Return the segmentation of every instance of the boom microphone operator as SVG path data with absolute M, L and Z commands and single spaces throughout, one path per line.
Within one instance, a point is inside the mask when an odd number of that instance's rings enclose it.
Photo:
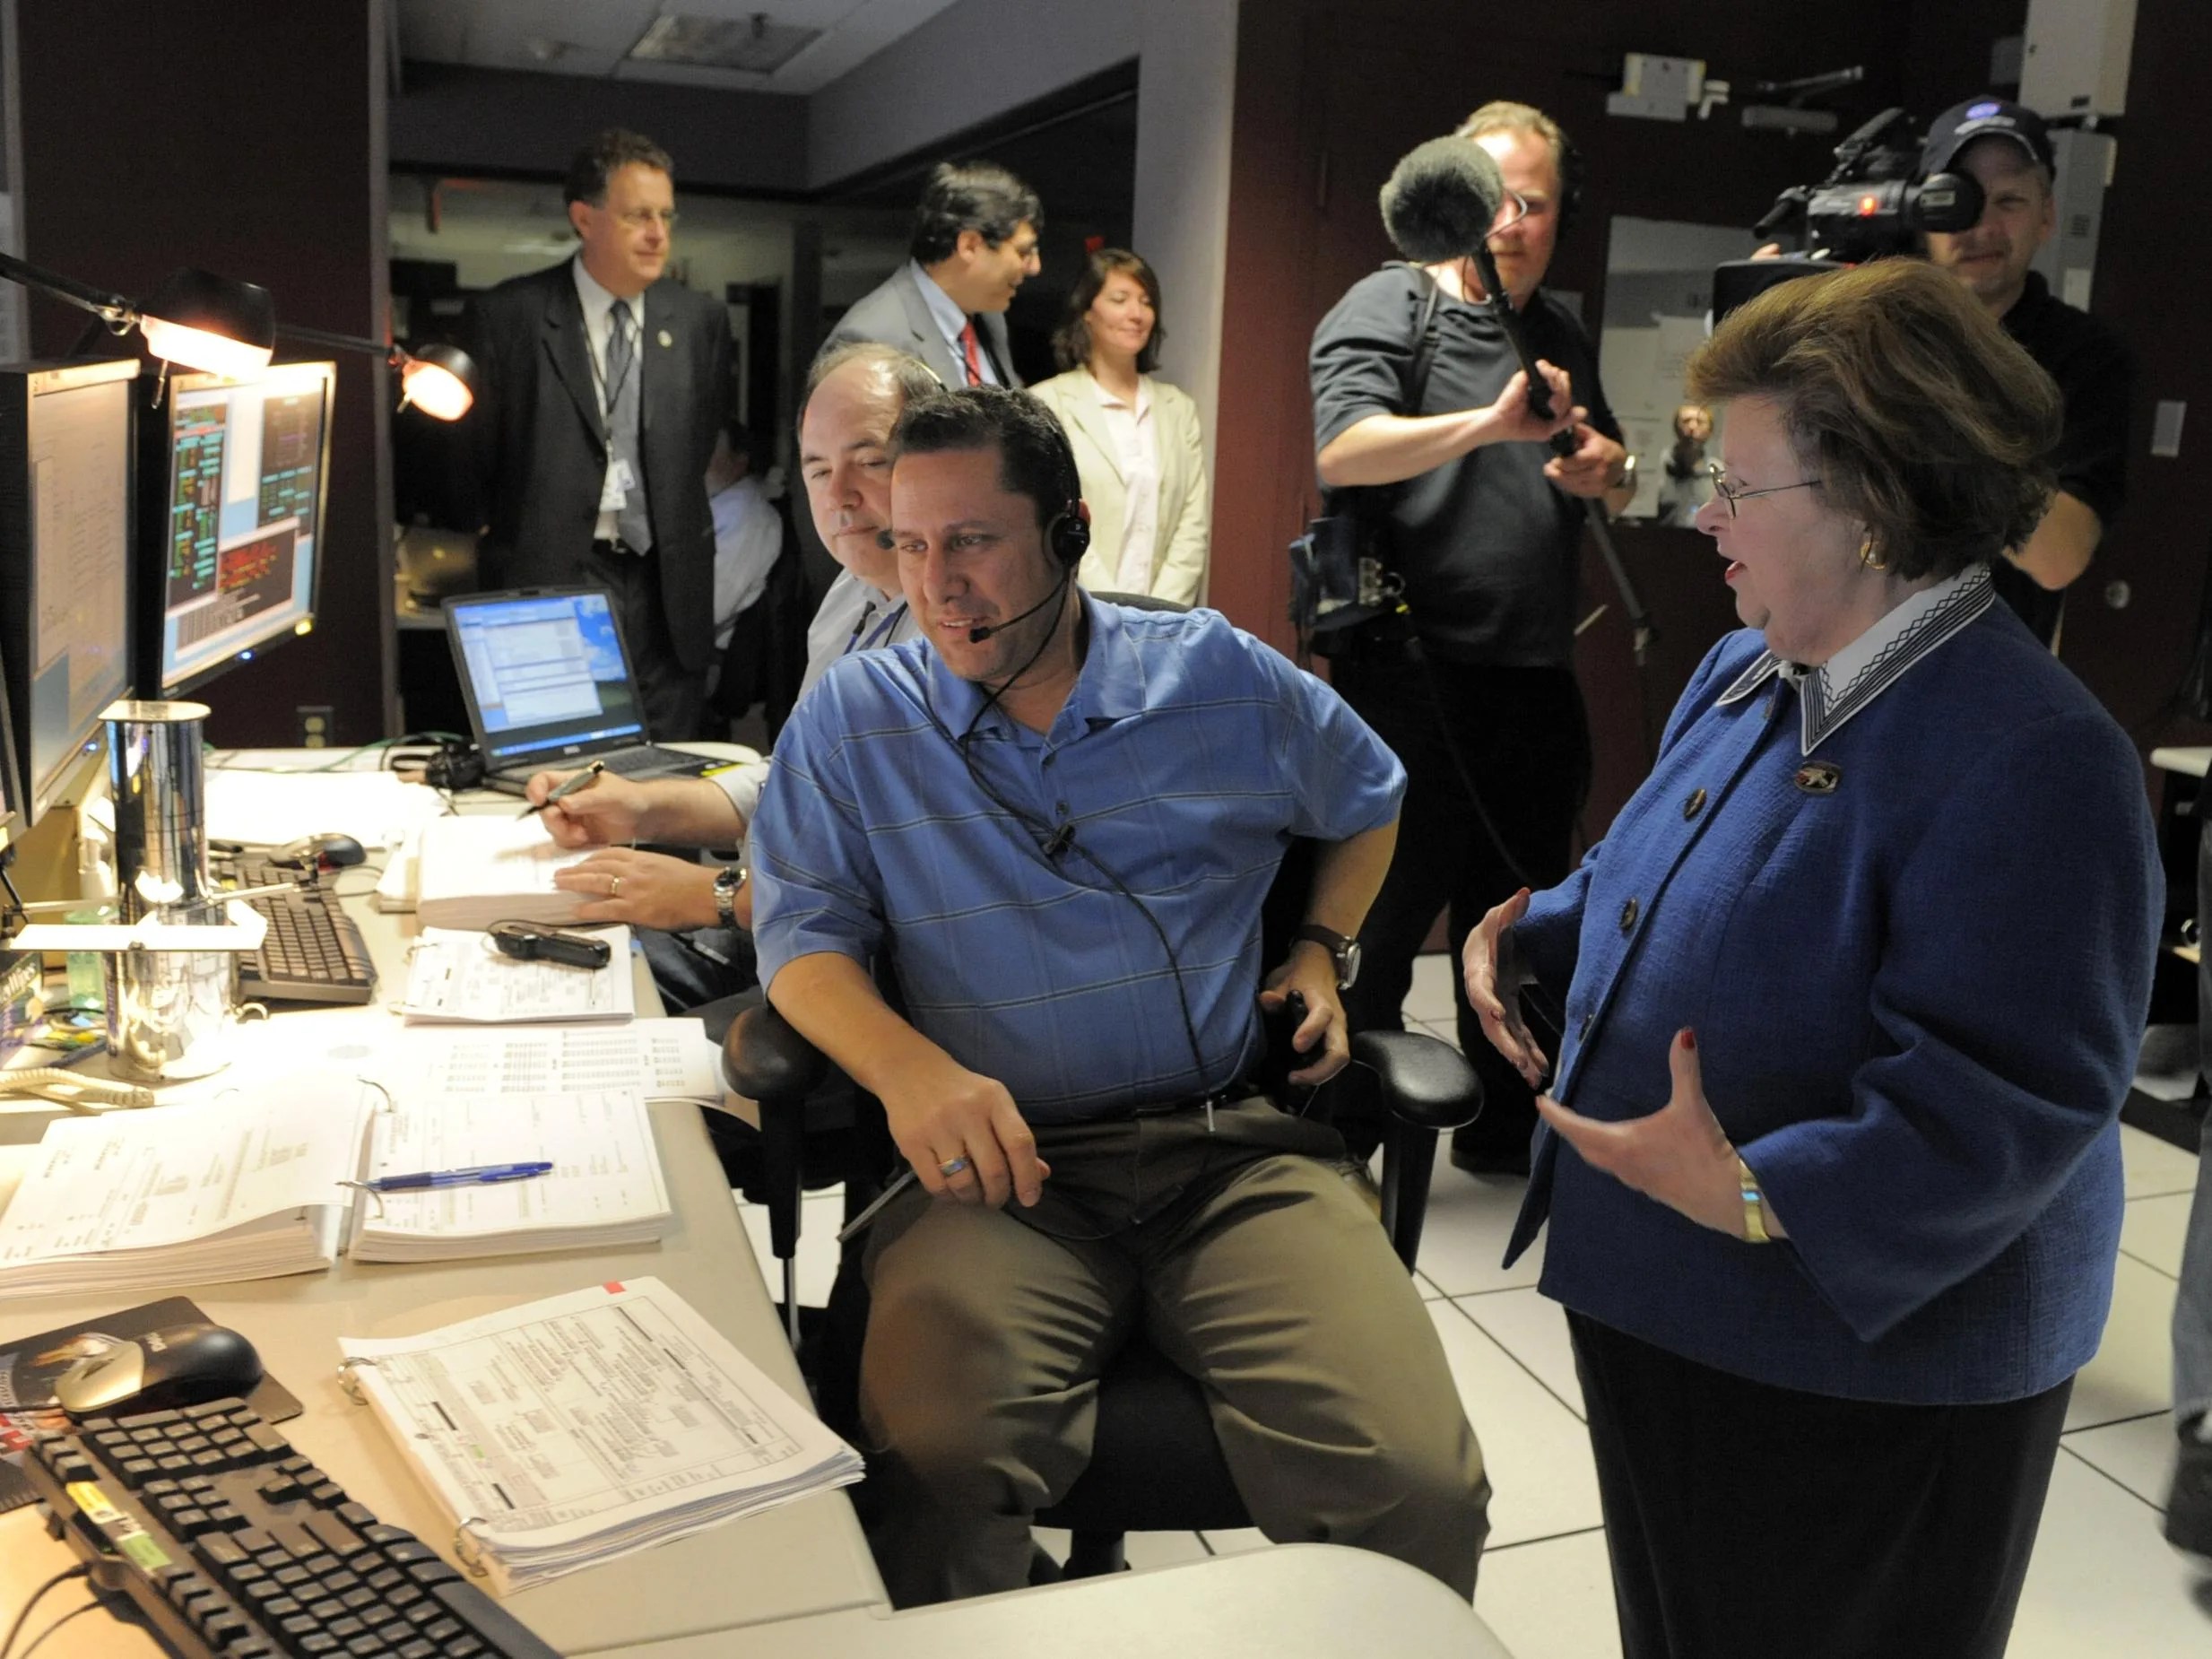
M 1418 266 L 1472 258 L 1491 310 L 1512 345 L 1527 380 L 1529 406 L 1541 418 L 1551 418 L 1554 412 L 1548 389 L 1529 346 L 1522 321 L 1499 275 L 1488 245 L 1500 207 L 1511 196 L 1495 159 L 1475 141 L 1448 136 L 1423 143 L 1401 159 L 1381 190 L 1379 200 L 1386 233 L 1403 258 Z M 1631 627 L 1634 658 L 1641 667 L 1656 632 L 1610 536 L 1602 502 L 1585 499 L 1585 512 L 1592 535 L 1618 591 Z M 1574 455 L 1580 445 L 1571 431 L 1561 431 L 1548 440 L 1555 455 Z

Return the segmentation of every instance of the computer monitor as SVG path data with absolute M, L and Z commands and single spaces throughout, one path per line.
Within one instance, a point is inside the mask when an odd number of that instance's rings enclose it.
M 10 724 L 21 771 L 19 813 L 26 827 L 63 799 L 63 791 L 87 772 L 74 764 L 99 743 L 101 710 L 131 689 L 130 633 L 133 385 L 140 365 L 130 360 L 73 365 L 0 367 L 0 662 L 4 664 Z
M 139 681 L 148 695 L 179 696 L 283 639 L 311 630 L 315 617 L 326 491 L 334 364 L 317 362 L 274 366 L 253 382 L 236 382 L 206 373 L 172 376 L 164 418 L 148 420 L 140 465 L 149 485 L 142 521 L 142 638 Z

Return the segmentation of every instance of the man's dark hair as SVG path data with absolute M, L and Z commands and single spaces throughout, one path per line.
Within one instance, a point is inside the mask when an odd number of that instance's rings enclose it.
M 808 404 L 826 378 L 852 363 L 863 362 L 875 366 L 898 390 L 903 408 L 944 391 L 943 382 L 928 365 L 908 352 L 881 343 L 863 341 L 833 341 L 826 344 L 809 367 L 794 422 L 794 430 L 802 428 Z
M 1030 393 L 983 385 L 939 393 L 906 404 L 893 435 L 891 447 L 894 465 L 910 455 L 997 451 L 1000 485 L 1007 493 L 1027 497 L 1033 502 L 1041 530 L 1081 497 L 1080 479 L 1066 434 L 1045 405 Z
M 1082 366 L 1089 360 L 1092 344 L 1087 314 L 1112 275 L 1125 274 L 1137 282 L 1149 300 L 1154 312 L 1154 328 L 1143 349 L 1138 353 L 1135 367 L 1140 373 L 1149 373 L 1157 365 L 1160 347 L 1166 336 L 1161 316 L 1161 293 L 1157 275 L 1144 258 L 1126 249 L 1107 248 L 1090 254 L 1084 273 L 1070 293 L 1061 321 L 1052 341 L 1056 365 L 1064 372 Z
M 938 162 L 933 169 L 915 212 L 909 251 L 916 263 L 927 267 L 952 256 L 961 231 L 973 229 L 994 249 L 1026 222 L 1040 234 L 1045 225 L 1041 204 L 1036 194 L 1012 172 L 991 161 Z
M 639 163 L 673 177 L 672 163 L 668 154 L 650 139 L 622 128 L 605 128 L 574 155 L 564 183 L 564 204 L 603 204 L 611 176 L 624 166 Z

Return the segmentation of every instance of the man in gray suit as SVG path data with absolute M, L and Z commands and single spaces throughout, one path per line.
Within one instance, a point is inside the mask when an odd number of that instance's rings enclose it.
M 610 129 L 576 156 L 565 188 L 568 213 L 581 247 L 574 260 L 499 284 L 473 301 L 464 331 L 481 375 L 473 424 L 487 531 L 479 562 L 486 587 L 595 585 L 609 591 L 638 682 L 649 734 L 660 740 L 698 736 L 714 641 L 714 525 L 704 480 L 731 392 L 731 334 L 723 305 L 664 276 L 675 216 L 670 158 L 644 136 Z
M 1011 172 L 989 161 L 937 163 L 917 205 L 908 262 L 848 310 L 830 335 L 830 343 L 875 341 L 911 353 L 928 365 L 948 387 L 992 384 L 1018 389 L 1023 383 L 1013 369 L 1003 316 L 1018 288 L 1041 268 L 1037 250 L 1044 217 L 1037 195 Z

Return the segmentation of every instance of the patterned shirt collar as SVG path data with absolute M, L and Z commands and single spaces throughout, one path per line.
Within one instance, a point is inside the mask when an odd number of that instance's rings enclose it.
M 1722 705 L 1741 701 L 1777 674 L 1791 682 L 1801 696 L 1801 753 L 1806 756 L 1898 680 L 1909 669 L 1978 618 L 1994 601 L 1994 590 L 1987 566 L 1977 566 L 1913 595 L 1824 664 L 1813 668 L 1788 663 L 1771 651 L 1762 652 L 1716 700 Z

